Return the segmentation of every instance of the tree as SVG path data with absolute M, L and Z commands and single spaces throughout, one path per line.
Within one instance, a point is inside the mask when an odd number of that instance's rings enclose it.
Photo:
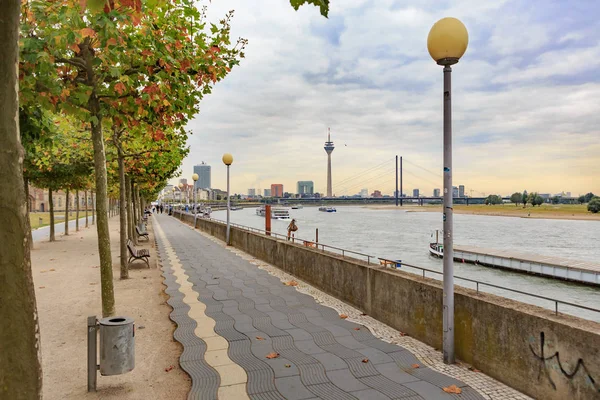
M 37 311 L 31 268 L 28 219 L 23 174 L 23 150 L 20 140 L 18 79 L 20 2 L 16 0 L 2 1 L 2 21 L 0 25 L 0 138 L 2 145 L 0 152 L 0 170 L 2 174 L 0 181 L 0 250 L 0 282 L 4 283 L 0 292 L 0 341 L 0 398 L 13 399 L 40 399 L 42 379 Z
M 518 192 L 516 192 L 511 195 L 510 200 L 513 204 L 514 202 L 517 207 L 522 200 L 522 194 Z
M 590 202 L 592 198 L 597 197 L 591 192 L 587 193 L 584 197 L 585 201 L 585 203 L 589 203 Z
M 528 204 L 529 197 L 527 191 L 524 191 L 522 195 L 522 198 L 523 208 L 526 208 L 527 202 Z
M 304 5 L 305 4 L 311 4 L 320 8 L 320 12 L 324 17 L 328 17 L 329 5 L 330 0 L 290 0 L 290 3 L 295 10 L 298 10 L 300 6 Z
M 586 196 L 583 195 L 579 196 L 577 201 L 579 202 L 577 203 L 583 204 L 587 201 L 585 201 L 585 197 Z
M 485 199 L 484 203 L 487 205 L 492 205 L 503 204 L 503 200 L 502 200 L 501 196 L 495 195 L 490 195 Z
M 561 199 L 559 196 L 555 196 L 551 198 L 552 205 L 553 204 L 559 204 Z
M 587 208 L 588 211 L 593 213 L 597 213 L 600 212 L 600 197 L 594 196 L 589 202 Z
M 534 201 L 535 205 L 542 206 L 540 205 L 544 203 L 544 199 L 540 196 L 536 194 Z

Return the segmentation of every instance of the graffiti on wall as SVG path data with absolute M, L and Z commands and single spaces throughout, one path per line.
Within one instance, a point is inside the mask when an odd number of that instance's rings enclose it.
M 592 376 L 587 368 L 583 359 L 579 358 L 573 370 L 569 371 L 564 367 L 561 361 L 559 352 L 557 351 L 553 354 L 549 356 L 545 354 L 545 336 L 544 331 L 540 332 L 539 345 L 539 349 L 536 351 L 531 343 L 529 345 L 531 352 L 536 359 L 540 361 L 538 376 L 538 380 L 541 379 L 543 373 L 556 391 L 556 385 L 549 373 L 551 369 L 559 370 L 568 380 L 572 380 L 580 371 L 584 378 L 594 389 L 600 393 L 600 387 Z M 554 359 L 556 363 L 552 363 Z

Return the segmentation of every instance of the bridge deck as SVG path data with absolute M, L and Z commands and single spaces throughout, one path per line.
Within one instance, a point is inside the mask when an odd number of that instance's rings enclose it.
M 505 250 L 482 248 L 471 246 L 456 246 L 454 250 L 475 254 L 492 256 L 521 261 L 541 264 L 551 266 L 556 266 L 586 272 L 591 272 L 600 273 L 600 263 L 596 263 L 584 261 L 551 256 L 545 256 Z

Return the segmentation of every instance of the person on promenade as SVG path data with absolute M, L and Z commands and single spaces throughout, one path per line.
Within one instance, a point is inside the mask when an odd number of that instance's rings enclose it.
M 292 232 L 298 231 L 298 228 L 296 224 L 295 219 L 292 219 L 292 220 L 288 226 L 287 228 L 288 232 L 287 239 L 289 242 Z

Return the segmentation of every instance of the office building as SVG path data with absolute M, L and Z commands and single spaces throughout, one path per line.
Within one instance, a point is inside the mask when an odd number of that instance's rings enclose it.
M 440 190 L 441 189 L 437 188 L 433 190 L 433 197 L 440 197 Z
M 458 197 L 464 198 L 465 196 L 465 186 L 463 185 L 459 185 L 459 190 Z
M 269 189 L 264 189 L 264 197 L 271 197 L 271 190 Z
M 458 187 L 454 186 L 452 188 L 452 196 L 453 198 L 457 198 L 459 194 L 459 192 Z
M 365 198 L 369 197 L 368 196 L 368 190 L 369 189 L 365 188 L 360 191 L 360 197 Z
M 314 194 L 314 182 L 312 181 L 298 181 L 297 184 L 297 193 L 300 195 L 310 195 Z
M 248 189 L 248 196 L 254 198 L 252 197 L 256 197 L 256 189 Z
M 383 197 L 381 191 L 379 190 L 374 190 L 374 191 L 371 195 L 372 198 L 379 198 Z
M 284 192 L 283 189 L 283 184 L 272 184 L 271 187 L 271 196 L 274 197 L 283 197 Z
M 418 196 L 419 198 L 419 189 L 413 189 L 413 197 L 417 198 Z
M 206 164 L 204 161 L 200 164 L 193 167 L 194 173 L 198 174 L 199 178 L 195 183 L 194 189 L 206 189 L 211 188 L 211 166 Z

